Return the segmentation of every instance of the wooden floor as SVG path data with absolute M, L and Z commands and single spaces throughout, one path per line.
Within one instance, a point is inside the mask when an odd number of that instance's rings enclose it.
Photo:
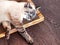
M 36 5 L 37 6 L 41 6 L 41 10 L 40 8 L 42 14 L 45 16 L 45 21 L 43 22 L 28 28 L 27 29 L 28 33 L 31 35 L 34 40 L 34 44 L 32 45 L 60 45 L 60 0 L 33 0 L 33 1 Z M 13 34 L 12 34 L 9 41 L 8 41 L 4 38 L 0 39 L 0 45 L 8 45 L 9 42 L 9 45 L 28 45 L 24 39 L 23 37 L 22 39 L 22 35 L 21 37 L 17 32 Z

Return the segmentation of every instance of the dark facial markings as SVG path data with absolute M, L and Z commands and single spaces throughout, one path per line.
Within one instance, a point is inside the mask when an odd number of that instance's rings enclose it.
M 24 7 L 27 8 L 28 8 L 28 4 L 25 4 Z M 29 8 L 32 9 L 31 5 L 29 5 Z

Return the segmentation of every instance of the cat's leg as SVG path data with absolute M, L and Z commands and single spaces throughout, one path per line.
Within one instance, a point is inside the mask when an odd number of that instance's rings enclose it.
M 23 23 L 21 23 L 19 28 L 18 26 L 17 29 L 19 33 L 20 34 L 25 38 L 28 43 L 33 44 L 33 40 L 31 36 L 27 33 L 26 29 L 23 27 Z
M 6 39 L 9 39 L 10 36 L 9 32 L 11 29 L 11 27 L 10 22 L 6 21 L 2 22 L 2 24 L 4 28 L 5 30 L 6 28 L 6 32 L 5 35 Z

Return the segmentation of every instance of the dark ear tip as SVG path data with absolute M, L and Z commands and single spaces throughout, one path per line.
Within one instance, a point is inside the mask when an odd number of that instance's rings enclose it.
M 24 7 L 27 7 L 27 4 L 25 4 Z
M 24 5 L 24 8 L 25 6 L 26 8 L 29 3 L 28 2 Z
M 27 7 L 27 5 L 24 5 L 24 7 Z

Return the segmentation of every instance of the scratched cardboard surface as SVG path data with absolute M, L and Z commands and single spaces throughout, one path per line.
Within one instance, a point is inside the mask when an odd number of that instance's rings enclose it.
M 29 23 L 37 19 L 39 19 L 38 15 L 37 17 L 36 15 L 35 19 L 34 19 L 30 21 L 28 21 L 24 19 L 23 22 L 25 24 Z M 0 23 L 0 34 L 6 31 Z M 13 25 L 12 28 L 14 28 Z

